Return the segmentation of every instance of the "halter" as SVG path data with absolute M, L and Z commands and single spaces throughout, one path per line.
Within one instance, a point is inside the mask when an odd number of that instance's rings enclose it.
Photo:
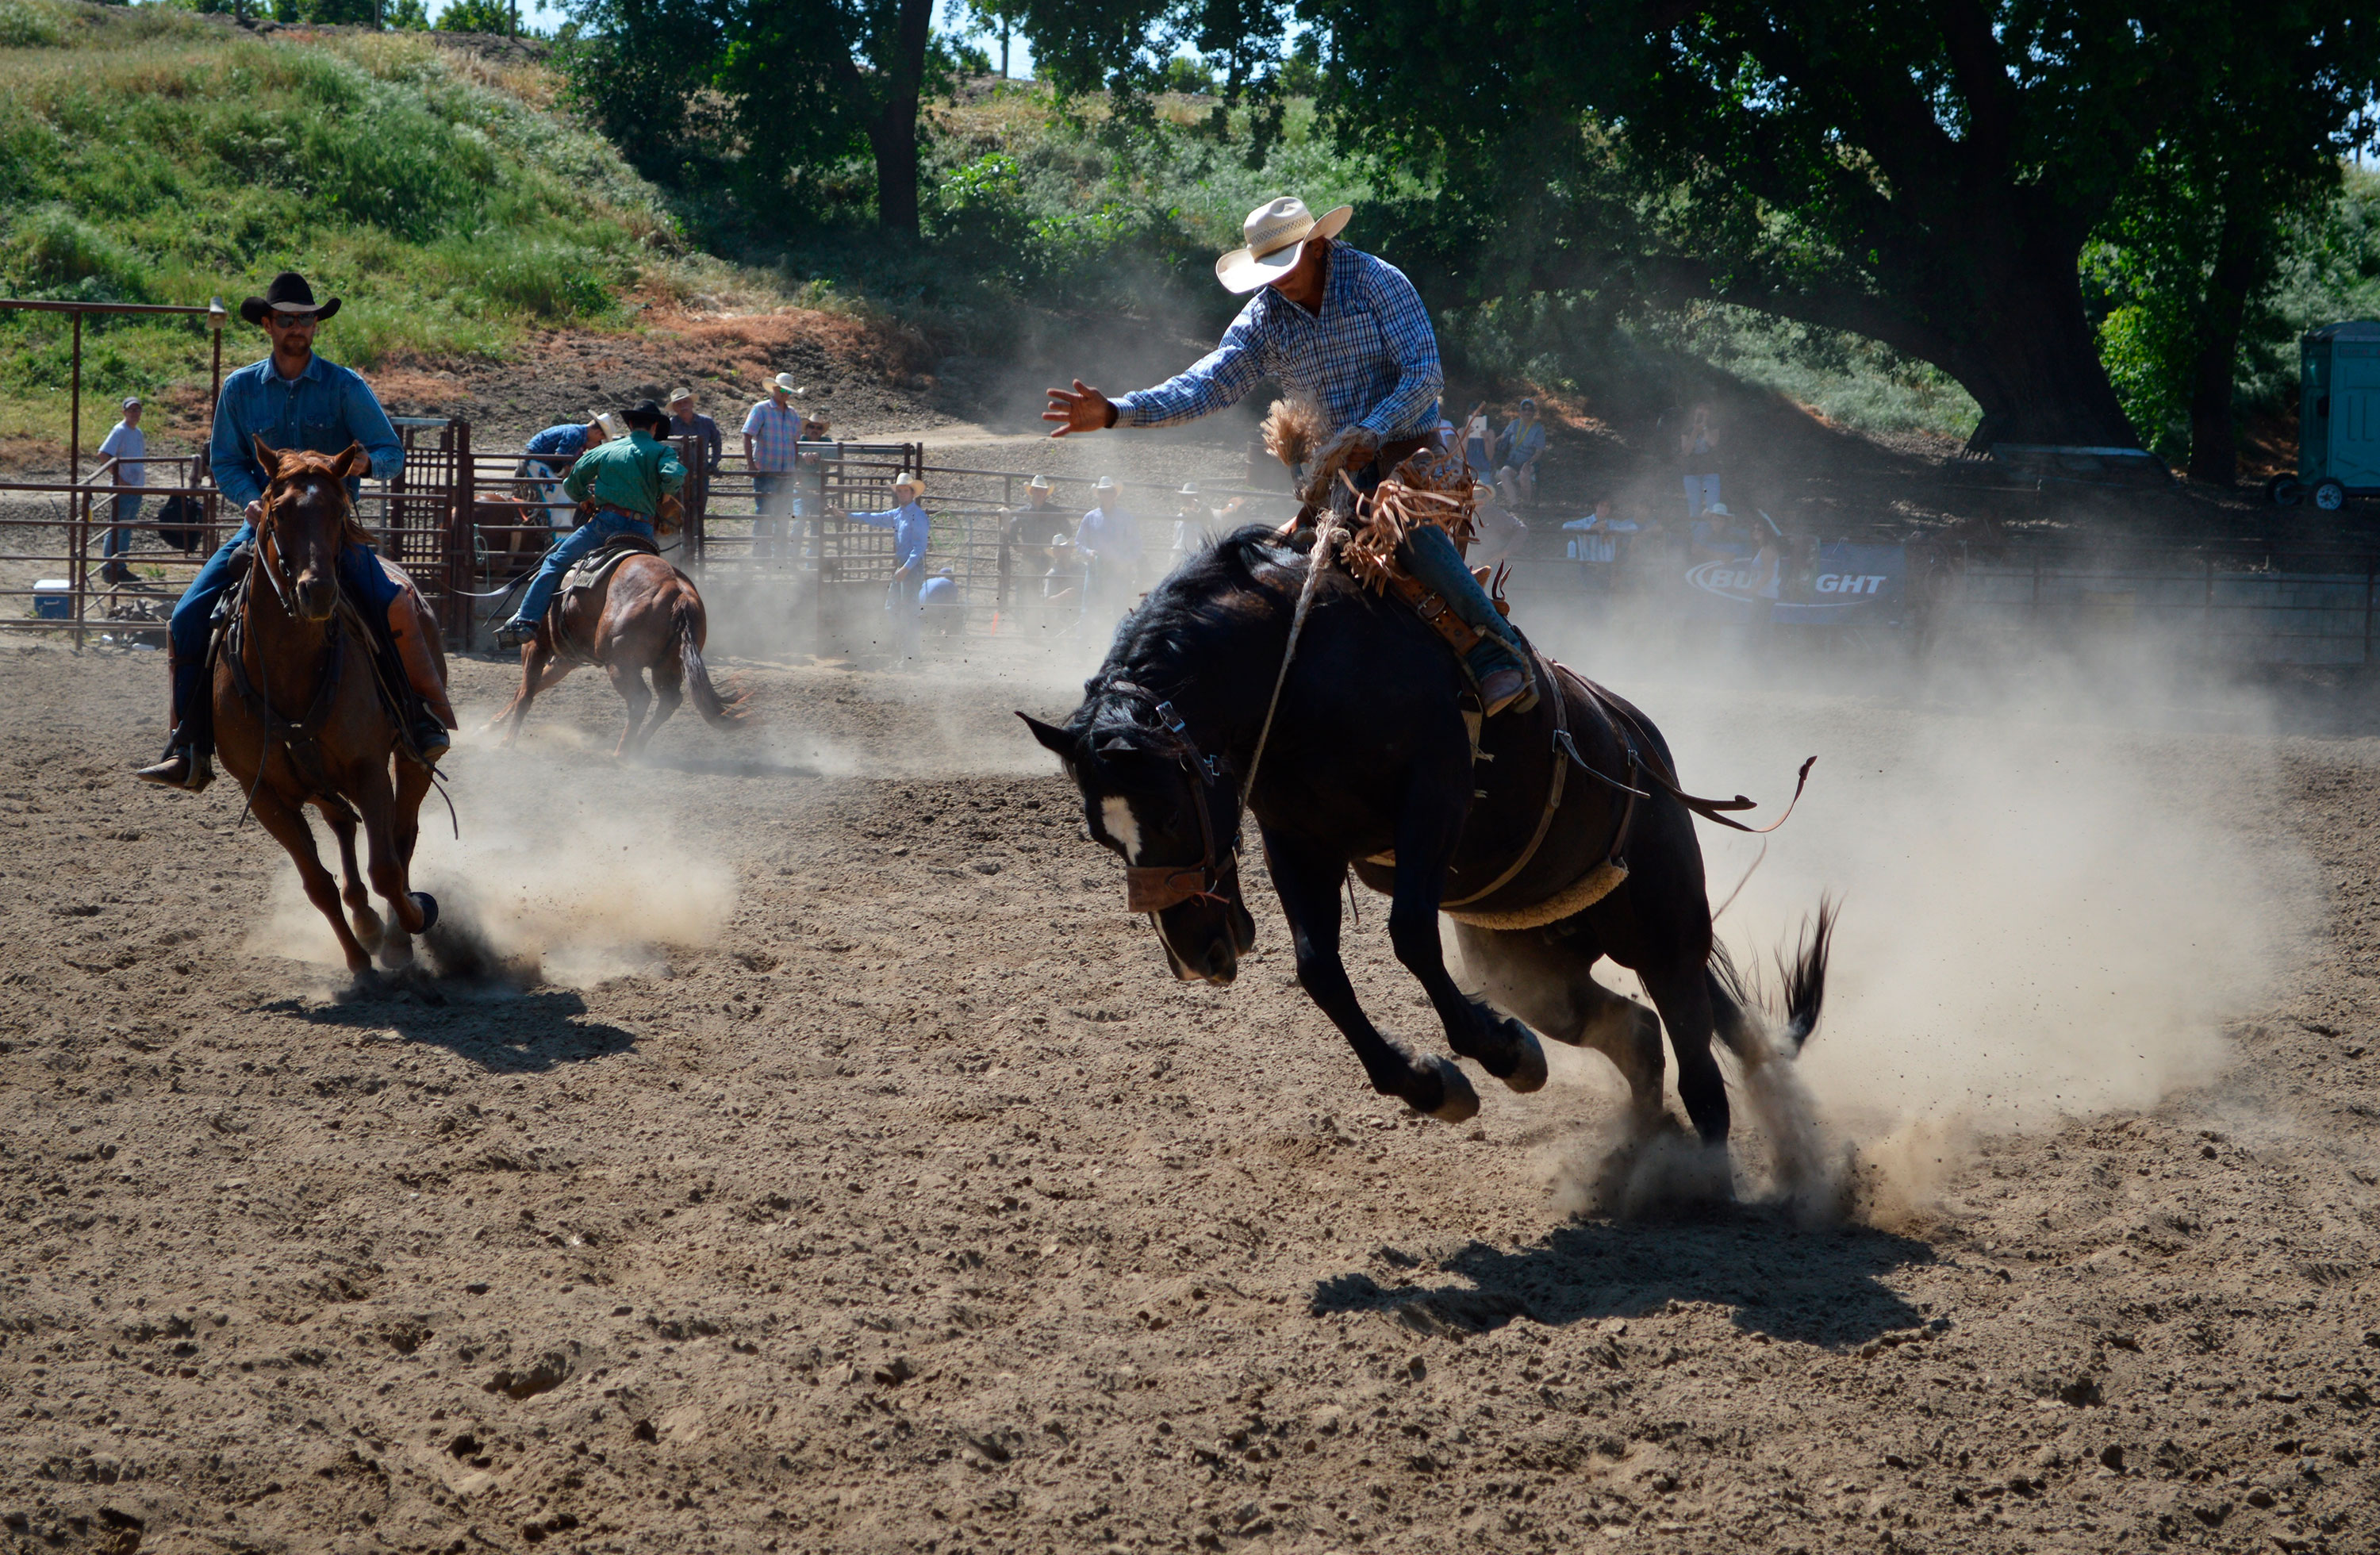
M 1237 868 L 1239 808 L 1235 804 L 1232 841 L 1227 849 L 1219 849 L 1208 800 L 1221 778 L 1216 758 L 1200 752 L 1172 702 L 1133 682 L 1111 680 L 1105 689 L 1148 703 L 1176 746 L 1176 760 L 1191 782 L 1203 853 L 1197 865 L 1126 865 L 1127 910 L 1154 914 L 1193 899 L 1229 905 L 1218 888 Z

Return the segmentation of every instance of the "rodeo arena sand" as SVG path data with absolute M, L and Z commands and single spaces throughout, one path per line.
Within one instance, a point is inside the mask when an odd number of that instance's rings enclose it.
M 682 714 L 635 764 L 612 764 L 620 700 L 591 671 L 543 696 L 516 747 L 468 732 L 447 764 L 460 839 L 433 798 L 413 878 L 446 908 L 422 974 L 355 998 L 325 927 L 227 782 L 199 796 L 143 789 L 126 773 L 154 755 L 166 690 L 160 654 L 0 640 L 0 1546 L 13 1551 L 838 1551 L 2380 1549 L 2375 1202 L 2380 1202 L 2380 712 L 2357 683 L 2280 693 L 2196 672 L 2149 638 L 1973 658 L 1742 652 L 1522 601 L 1523 625 L 1663 723 L 1688 787 L 1779 803 L 1803 756 L 1820 758 L 1800 813 L 1765 844 L 1703 828 L 1720 931 L 1744 965 L 1765 964 L 1826 890 L 1843 903 L 1826 1015 L 1801 1061 L 1736 1107 L 1733 1203 L 1692 1191 L 1706 1167 L 1682 1138 L 1619 1150 L 1624 1087 L 1600 1054 L 1548 1044 L 1552 1082 L 1526 1097 L 1481 1078 L 1479 1116 L 1450 1126 L 1381 1099 L 1300 990 L 1251 836 L 1257 944 L 1230 988 L 1176 983 L 1067 781 L 1012 714 L 1063 717 L 1099 644 L 1020 651 L 964 638 L 907 675 L 764 645 L 713 603 L 712 669 L 741 685 L 757 717 L 725 731 Z M 1393 1036 L 1437 1052 L 1443 1039 L 1367 895 L 1347 938 L 1356 990 Z M 511 696 L 511 658 L 455 657 L 467 732 Z

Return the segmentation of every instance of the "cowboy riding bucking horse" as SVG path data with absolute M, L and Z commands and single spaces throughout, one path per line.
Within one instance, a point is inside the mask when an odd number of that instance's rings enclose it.
M 1368 493 L 1412 455 L 1436 446 L 1443 374 L 1434 330 L 1416 289 L 1397 267 L 1337 240 L 1353 212 L 1344 205 L 1317 220 L 1301 199 L 1283 196 L 1252 212 L 1244 224 L 1245 246 L 1221 255 L 1215 265 L 1218 280 L 1232 293 L 1256 292 L 1211 353 L 1166 383 L 1111 399 L 1077 378 L 1071 390 L 1051 389 L 1043 419 L 1059 423 L 1051 437 L 1124 427 L 1163 428 L 1228 408 L 1269 376 L 1292 397 L 1317 407 L 1326 423 L 1309 468 L 1308 491 L 1324 490 L 1342 473 L 1356 491 Z M 1534 707 L 1536 698 L 1527 650 L 1442 528 L 1422 523 L 1396 545 L 1396 560 L 1426 591 L 1422 612 L 1459 650 L 1485 715 Z
M 171 727 L 164 758 L 136 772 L 144 781 L 197 792 L 212 781 L 212 705 L 203 683 L 217 602 L 237 577 L 255 535 L 270 478 L 259 461 L 258 443 L 274 450 L 337 454 L 360 445 L 375 480 L 394 479 L 405 463 L 402 444 L 372 390 L 358 374 L 314 354 L 316 328 L 340 310 L 340 298 L 318 305 L 307 280 L 293 271 L 275 275 L 264 296 L 245 298 L 239 314 L 269 335 L 271 355 L 225 377 L 218 398 L 209 449 L 212 476 L 223 496 L 244 510 L 240 528 L 202 567 L 173 611 L 170 626 Z M 351 524 L 337 563 L 338 579 L 385 650 L 401 662 L 413 704 L 401 711 L 418 759 L 433 766 L 451 746 L 447 731 L 456 726 L 426 622 L 426 606 L 407 577 L 378 556 L 361 528 Z M 360 493 L 360 476 L 346 480 L 350 503 Z

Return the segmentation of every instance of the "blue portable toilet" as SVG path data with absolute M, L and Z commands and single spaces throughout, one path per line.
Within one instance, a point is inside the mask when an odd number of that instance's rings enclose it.
M 2350 495 L 2380 495 L 2380 322 L 2365 320 L 2337 322 L 2308 333 L 2301 340 L 2301 391 L 2299 468 L 2296 477 L 2276 476 L 2267 488 L 2275 503 L 2287 506 L 2310 494 L 2316 508 L 2336 512 Z

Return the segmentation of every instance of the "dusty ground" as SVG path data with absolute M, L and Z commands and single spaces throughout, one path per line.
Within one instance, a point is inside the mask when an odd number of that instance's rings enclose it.
M 1769 1209 L 1633 1221 L 1568 1213 L 1562 1190 L 1618 1108 L 1595 1060 L 1564 1053 L 1544 1095 L 1488 1094 L 1476 1127 L 1413 1121 L 1363 1089 L 1344 1048 L 1292 986 L 1276 916 L 1233 989 L 1178 987 L 1006 709 L 1069 704 L 1055 674 L 943 684 L 817 670 L 748 670 L 767 727 L 725 735 L 682 719 L 637 771 L 603 766 L 616 704 L 583 675 L 542 703 L 523 754 L 457 756 L 465 843 L 426 842 L 420 880 L 547 975 L 541 986 L 335 1002 L 325 931 L 288 906 L 287 867 L 222 785 L 194 800 L 125 781 L 153 746 L 163 686 L 155 659 L 6 646 L 0 665 L 0 1547 L 12 1550 L 1256 1550 L 2380 1549 L 2377 1004 L 2380 747 L 2353 707 L 2325 737 L 2136 744 L 2260 852 L 2302 856 L 2309 934 L 2257 1008 L 2227 1022 L 2228 1068 L 2162 1100 L 1975 1138 L 1929 1203 L 1888 1223 L 1802 1229 Z M 1354 941 L 1359 989 L 1403 1033 L 1426 1020 L 1369 911 Z M 1788 721 L 1835 731 L 1937 716 L 1921 702 L 1814 699 Z M 1858 956 L 1854 929 L 1897 910 L 1872 891 L 1845 932 L 1845 999 L 1898 970 Z M 462 699 L 492 710 L 503 667 L 466 662 Z M 2271 781 L 2226 788 L 2252 745 Z

